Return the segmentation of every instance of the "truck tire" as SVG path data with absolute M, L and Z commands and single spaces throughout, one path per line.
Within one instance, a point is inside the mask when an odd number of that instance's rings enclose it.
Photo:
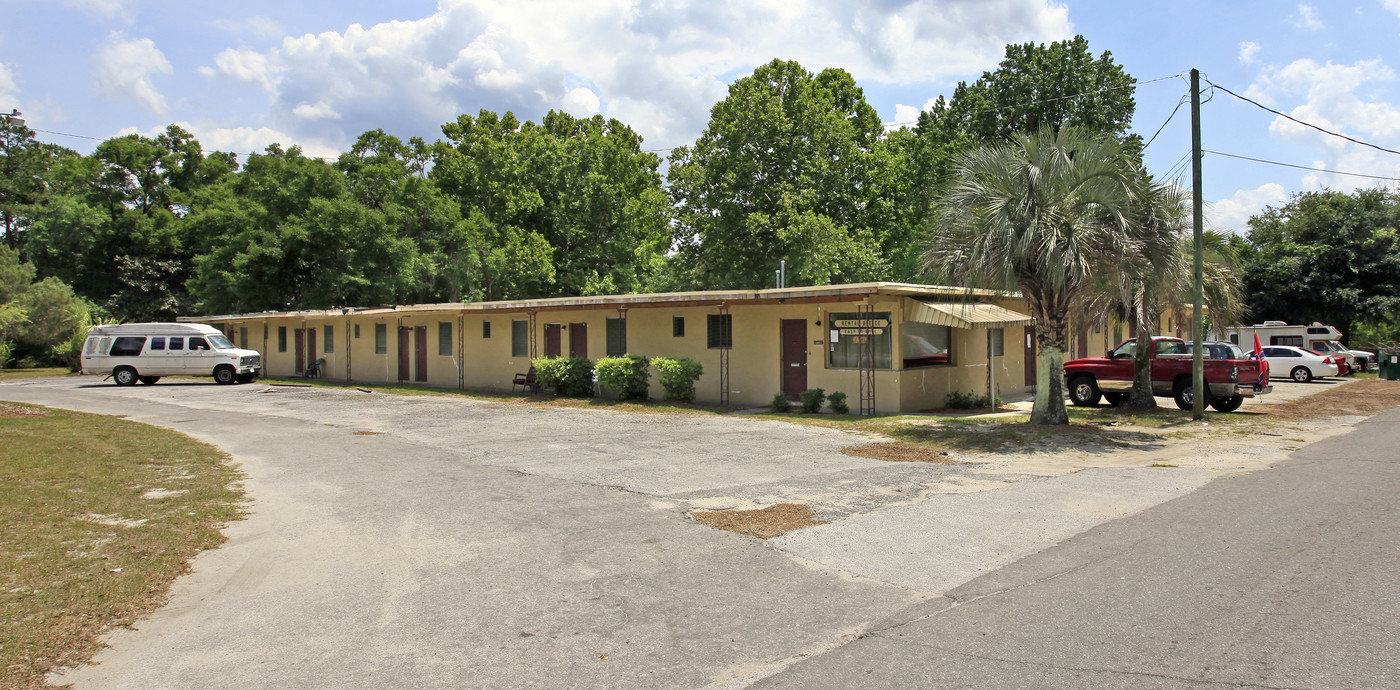
M 1235 411 L 1243 404 L 1244 400 L 1243 396 L 1235 395 L 1237 396 L 1218 397 L 1213 400 L 1210 406 L 1220 412 L 1226 413 Z
M 130 386 L 135 385 L 139 378 L 135 369 L 125 366 L 115 368 L 112 375 L 115 383 L 120 386 Z
M 1194 401 L 1194 391 L 1191 379 L 1183 377 L 1176 382 L 1173 388 L 1173 398 L 1178 408 L 1182 410 L 1192 410 Z
M 221 365 L 215 369 L 213 373 L 216 384 L 226 385 L 235 383 L 237 378 L 237 373 L 234 367 L 227 365 Z
M 1068 384 L 1069 398 L 1074 406 L 1094 406 L 1098 404 L 1101 398 L 1101 394 L 1092 376 L 1082 375 L 1070 380 Z
M 1293 369 L 1290 374 L 1290 377 L 1294 382 L 1305 383 L 1312 381 L 1313 376 L 1310 370 L 1306 367 L 1302 366 L 1298 366 Z

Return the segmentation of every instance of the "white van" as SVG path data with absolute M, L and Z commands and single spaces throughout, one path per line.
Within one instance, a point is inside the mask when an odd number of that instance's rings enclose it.
M 90 329 L 82 352 L 81 363 L 83 374 L 110 374 L 117 385 L 154 384 L 163 376 L 212 376 L 218 384 L 246 383 L 255 379 L 261 368 L 259 351 L 235 348 L 220 330 L 204 324 L 170 323 L 137 323 L 116 325 L 95 326 Z

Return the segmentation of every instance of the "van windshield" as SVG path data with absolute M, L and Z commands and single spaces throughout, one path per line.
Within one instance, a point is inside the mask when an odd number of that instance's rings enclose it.
M 213 349 L 234 349 L 234 344 L 221 334 L 212 334 L 206 337 Z

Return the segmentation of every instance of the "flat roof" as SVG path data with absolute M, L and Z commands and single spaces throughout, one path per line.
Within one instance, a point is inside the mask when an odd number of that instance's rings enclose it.
M 920 297 L 1018 297 L 1016 293 L 995 290 L 885 282 L 864 283 L 753 290 L 722 290 L 569 297 L 479 302 L 464 302 L 286 311 L 268 311 L 252 313 L 178 317 L 179 322 L 200 322 L 292 317 L 311 318 L 336 316 L 449 311 L 462 313 L 488 312 L 554 311 L 590 307 L 643 308 L 673 306 L 698 306 L 746 303 L 780 303 L 795 300 L 810 301 L 833 300 L 847 301 L 877 295 Z

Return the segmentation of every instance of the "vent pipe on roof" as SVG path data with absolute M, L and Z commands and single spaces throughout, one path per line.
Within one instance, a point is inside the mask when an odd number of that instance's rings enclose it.
M 786 288 L 786 260 L 784 259 L 780 261 L 780 283 L 779 288 Z

